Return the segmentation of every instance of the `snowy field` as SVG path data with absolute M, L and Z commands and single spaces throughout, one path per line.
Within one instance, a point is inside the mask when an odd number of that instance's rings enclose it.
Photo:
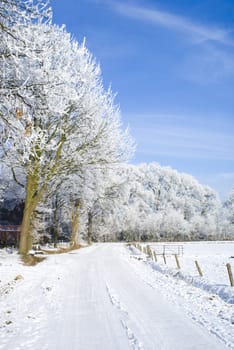
M 51 255 L 44 261 L 35 266 L 24 266 L 16 253 L 10 254 L 0 249 L 0 350 L 7 350 L 97 350 L 127 349 L 170 350 L 203 350 L 234 349 L 234 287 L 230 287 L 225 265 L 228 261 L 233 268 L 234 242 L 218 243 L 184 243 L 183 255 L 179 256 L 181 271 L 176 268 L 174 256 L 167 255 L 167 266 L 160 255 L 157 263 L 133 247 L 122 244 L 98 244 L 62 255 Z M 201 279 L 194 268 L 194 259 L 198 260 L 204 275 Z M 151 244 L 152 248 L 159 252 L 159 245 Z
M 226 264 L 229 263 L 234 275 L 234 242 L 230 241 L 224 242 L 218 241 L 216 242 L 194 242 L 170 243 L 164 244 L 166 243 L 150 244 L 151 248 L 158 254 L 157 260 L 160 266 L 165 266 L 165 264 L 162 253 L 165 251 L 166 265 L 171 268 L 176 268 L 177 266 L 174 254 L 178 255 L 179 262 L 183 275 L 192 278 L 197 281 L 202 280 L 203 284 L 216 286 L 220 291 L 223 287 L 223 291 L 228 286 L 230 286 L 230 282 Z M 202 273 L 203 277 L 202 279 L 195 279 L 199 274 L 194 261 L 197 261 Z M 231 303 L 234 303 L 233 298 Z

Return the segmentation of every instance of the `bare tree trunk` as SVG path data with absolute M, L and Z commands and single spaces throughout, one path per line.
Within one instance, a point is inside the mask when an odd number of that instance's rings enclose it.
M 58 225 L 57 214 L 57 210 L 55 209 L 53 221 L 53 236 L 54 248 L 57 248 L 58 244 Z
M 25 206 L 24 210 L 22 223 L 21 227 L 21 231 L 19 247 L 19 254 L 27 254 L 32 247 L 32 240 L 33 242 L 32 234 L 31 223 L 33 219 L 33 213 L 45 192 L 47 190 L 48 184 L 50 180 L 56 172 L 57 167 L 61 156 L 63 146 L 66 139 L 63 134 L 61 137 L 60 143 L 57 149 L 56 154 L 54 161 L 54 165 L 50 168 L 46 177 L 43 184 L 40 185 L 40 177 L 39 173 L 40 168 L 41 152 L 40 148 L 38 146 L 37 153 L 38 159 L 32 159 L 33 164 L 27 177 Z
M 75 201 L 75 204 L 73 208 L 72 217 L 72 231 L 71 235 L 70 246 L 73 247 L 77 245 L 77 235 L 79 226 L 79 222 L 80 214 L 81 203 L 80 199 L 79 199 Z
M 30 250 L 32 246 L 31 227 L 31 219 L 33 211 L 31 210 L 30 203 L 27 203 L 26 201 L 25 205 L 21 227 L 20 237 L 19 248 L 19 253 L 22 254 L 27 254 L 29 250 Z
M 33 174 L 29 174 L 27 178 L 26 189 L 25 207 L 24 208 L 23 217 L 21 227 L 19 247 L 19 254 L 27 254 L 32 247 L 33 240 L 32 233 L 32 228 L 33 214 L 44 193 L 46 188 L 44 183 L 39 190 L 38 179 L 37 168 L 36 166 Z
M 56 195 L 55 202 L 55 206 L 53 214 L 53 236 L 54 248 L 57 248 L 58 242 L 58 200 Z
M 19 253 L 22 254 L 27 254 L 28 252 L 32 247 L 31 226 L 31 222 L 33 214 L 34 209 L 33 206 L 33 176 L 29 175 L 27 179 L 25 204 L 22 221 L 21 228 L 19 247 Z
M 93 216 L 91 212 L 88 212 L 88 244 L 91 245 L 92 241 L 92 222 Z

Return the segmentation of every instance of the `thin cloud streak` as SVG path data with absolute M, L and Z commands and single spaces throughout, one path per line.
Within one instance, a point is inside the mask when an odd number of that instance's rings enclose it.
M 196 83 L 203 84 L 211 84 L 219 82 L 224 80 L 228 80 L 233 79 L 234 73 L 234 54 L 230 50 L 226 50 L 220 49 L 211 45 L 207 45 L 204 47 L 200 47 L 199 51 L 197 50 L 191 51 L 185 55 L 183 59 L 179 68 L 180 73 L 184 80 L 188 80 Z
M 204 26 L 193 22 L 181 16 L 172 14 L 168 12 L 162 11 L 156 9 L 152 9 L 124 4 L 119 2 L 111 1 L 110 4 L 113 10 L 125 16 L 130 18 L 134 18 L 141 21 L 146 21 L 150 23 L 156 24 L 166 28 L 176 30 L 188 34 L 195 36 L 197 40 L 202 41 L 214 41 L 219 42 L 223 44 L 234 46 L 234 41 L 230 37 L 228 31 L 220 28 Z
M 232 150 L 234 149 L 234 142 L 231 129 L 228 133 L 224 124 L 223 126 L 223 131 L 221 126 L 215 125 L 213 130 L 211 126 L 207 131 L 207 127 L 201 123 L 185 124 L 181 122 L 179 117 L 161 119 L 161 115 L 158 119 L 155 115 L 156 126 L 152 121 L 152 116 L 148 117 L 142 115 L 139 119 L 139 115 L 135 119 L 135 126 L 131 129 L 138 145 L 137 153 L 153 156 L 157 159 L 157 156 L 172 156 L 177 158 L 202 159 L 212 159 L 234 161 L 234 154 Z M 193 120 L 189 118 L 190 122 Z M 142 124 L 144 120 L 144 126 Z
M 178 158 L 201 159 L 214 159 L 219 160 L 234 161 L 234 156 L 232 150 L 229 145 L 225 145 L 217 146 L 214 140 L 205 140 L 201 138 L 197 137 L 197 140 L 189 139 L 188 137 L 178 136 L 174 137 L 170 135 L 166 134 L 155 133 L 151 136 L 147 132 L 141 137 L 136 137 L 136 141 L 138 145 L 137 152 L 147 154 L 155 157 L 164 155 L 171 156 Z M 141 131 L 144 133 L 144 130 Z
M 163 149 L 156 145 L 155 145 L 154 149 L 152 145 L 147 150 L 144 146 L 144 150 L 143 150 L 138 147 L 137 154 L 141 155 L 146 156 L 154 157 L 154 161 L 157 161 L 158 157 L 173 157 L 174 159 L 178 159 L 201 160 L 209 160 L 224 161 L 228 161 L 232 160 L 233 162 L 233 158 L 231 154 L 227 155 L 219 154 L 217 152 L 211 151 L 209 152 L 205 150 L 201 147 L 200 149 L 194 149 L 186 146 L 182 149 L 179 148 L 175 146 L 168 149 Z

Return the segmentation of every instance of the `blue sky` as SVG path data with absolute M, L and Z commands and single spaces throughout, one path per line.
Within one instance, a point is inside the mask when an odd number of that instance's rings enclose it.
M 194 176 L 202 183 L 214 187 L 223 199 L 234 185 L 234 0 L 128 0 L 51 0 L 54 14 L 54 23 L 66 25 L 67 29 L 80 42 L 85 36 L 87 46 L 101 65 L 104 83 L 106 87 L 111 83 L 113 91 L 117 92 L 116 103 L 120 105 L 124 127 L 129 125 L 131 133 L 137 144 L 136 154 L 131 162 L 135 164 L 154 161 Z

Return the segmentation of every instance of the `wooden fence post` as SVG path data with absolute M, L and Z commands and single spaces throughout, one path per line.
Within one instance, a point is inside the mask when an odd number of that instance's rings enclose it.
M 166 257 L 164 252 L 163 255 L 164 262 L 166 265 Z
M 195 264 L 197 268 L 198 272 L 201 277 L 203 276 L 203 274 L 200 267 L 197 260 L 196 262 L 195 260 Z
M 226 265 L 229 277 L 231 287 L 232 286 L 233 288 L 234 284 L 234 281 L 231 267 L 230 263 L 227 263 Z
M 152 250 L 149 248 L 149 257 L 153 260 Z
M 156 251 L 153 251 L 154 259 L 156 263 L 157 261 L 157 256 Z
M 147 253 L 150 257 L 151 255 L 151 250 L 149 245 L 147 245 L 146 248 Z
M 178 269 L 182 268 L 180 266 L 179 259 L 177 255 L 178 254 L 175 254 L 175 258 L 177 266 Z

